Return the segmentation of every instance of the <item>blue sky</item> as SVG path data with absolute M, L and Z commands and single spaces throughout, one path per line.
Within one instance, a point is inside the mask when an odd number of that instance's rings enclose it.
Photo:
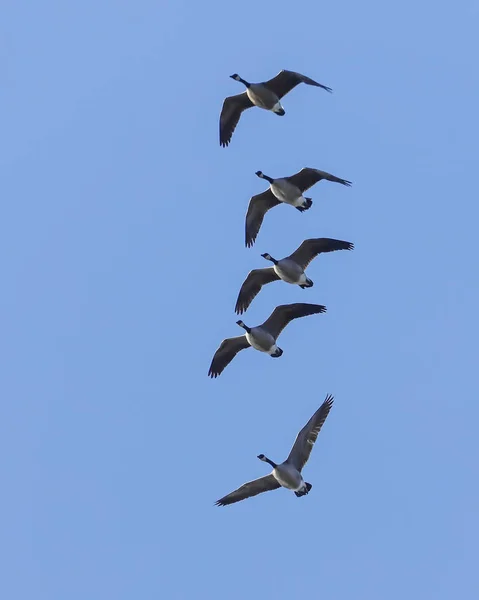
M 332 600 L 374 600 L 476 598 L 478 594 L 477 555 L 479 493 L 477 423 L 479 419 L 477 361 L 479 285 L 477 239 L 478 208 L 477 189 L 479 78 L 477 67 L 479 5 L 472 0 L 451 5 L 408 1 L 392 6 L 377 2 L 243 4 L 179 2 L 6 2 L 1 8 L 2 120 L 1 316 L 2 412 L 0 420 L 2 598 L 13 600 L 235 599 L 320 597 Z M 266 287 L 244 316 L 246 324 L 260 324 L 277 304 L 300 301 L 326 304 L 328 313 L 295 322 L 279 338 L 285 355 L 276 361 L 252 351 L 241 353 L 215 382 L 206 377 L 211 358 L 222 338 L 240 334 L 233 309 L 240 285 L 250 269 L 267 265 L 259 254 L 288 255 L 305 237 L 334 237 L 354 242 L 356 250 L 319 257 L 308 269 L 316 287 L 305 291 L 278 283 Z M 256 457 L 261 452 L 282 461 L 299 430 L 329 392 L 337 399 L 304 472 L 314 489 L 303 499 L 281 489 L 220 510 L 213 501 L 268 470 Z M 317 167 L 354 182 L 352 189 L 322 182 L 311 190 L 314 205 L 306 214 L 281 206 L 268 215 L 254 248 L 243 248 L 244 216 L 250 196 L 265 189 L 255 170 L 274 176 L 290 175 L 304 166 Z M 218 119 L 223 99 L 243 89 L 227 76 L 235 72 L 252 81 L 267 80 L 283 68 L 297 70 L 334 89 L 334 95 L 302 85 L 284 99 L 284 119 L 255 109 L 244 115 L 227 150 L 218 144 Z

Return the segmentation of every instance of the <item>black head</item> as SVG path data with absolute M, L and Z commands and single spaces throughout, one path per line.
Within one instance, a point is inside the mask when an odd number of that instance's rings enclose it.
M 273 258 L 269 253 L 268 253 L 261 254 L 262 257 L 269 261 L 274 262 L 272 263 L 277 264 L 278 261 Z
M 249 333 L 251 332 L 251 328 L 245 325 L 243 321 L 241 320 L 239 320 L 235 323 L 244 329 L 247 333 Z
M 264 175 L 262 171 L 258 171 L 254 173 L 259 177 L 262 178 L 264 177 Z
M 265 454 L 261 454 L 256 457 L 260 459 L 260 460 L 269 464 L 274 468 L 278 467 L 277 466 L 277 464 L 275 463 L 264 455 Z
M 251 84 L 242 78 L 236 73 L 232 75 L 229 76 L 233 79 L 243 84 L 248 88 L 249 88 Z

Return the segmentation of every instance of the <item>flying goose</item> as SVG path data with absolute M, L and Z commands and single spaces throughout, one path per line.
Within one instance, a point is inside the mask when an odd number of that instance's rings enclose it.
M 277 346 L 277 339 L 282 331 L 293 319 L 326 312 L 326 307 L 322 305 L 303 303 L 293 303 L 295 304 L 281 305 L 276 307 L 270 316 L 265 322 L 258 326 L 250 328 L 239 319 L 236 323 L 247 332 L 241 336 L 223 340 L 212 359 L 208 374 L 212 378 L 218 377 L 239 351 L 251 346 L 257 350 L 266 353 L 275 358 L 281 356 L 284 351 Z
M 271 261 L 274 266 L 250 271 L 240 290 L 235 308 L 236 314 L 243 314 L 264 285 L 274 281 L 282 280 L 288 283 L 298 285 L 303 289 L 313 287 L 313 281 L 307 277 L 304 270 L 318 254 L 340 250 L 352 250 L 355 245 L 349 242 L 328 238 L 306 239 L 291 255 L 279 260 L 274 259 L 268 252 L 261 255 L 265 259 Z
M 301 212 L 309 209 L 312 204 L 312 199 L 303 197 L 304 192 L 322 179 L 348 186 L 352 186 L 351 182 L 328 173 L 314 168 L 305 167 L 292 176 L 274 179 L 259 171 L 255 173 L 259 178 L 267 180 L 270 184 L 269 189 L 260 194 L 253 196 L 250 200 L 246 217 L 245 228 L 245 244 L 247 248 L 253 246 L 267 211 L 281 203 L 291 204 Z
M 246 85 L 246 91 L 238 95 L 227 97 L 224 101 L 220 117 L 220 146 L 227 147 L 243 111 L 254 106 L 271 111 L 280 116 L 284 116 L 285 112 L 279 100 L 301 83 L 323 88 L 323 89 L 332 93 L 332 89 L 317 82 L 299 73 L 286 70 L 282 70 L 273 78 L 263 83 L 249 83 L 235 73 L 229 77 Z
M 299 433 L 287 459 L 282 464 L 276 464 L 262 453 L 256 457 L 274 467 L 272 473 L 244 484 L 236 490 L 225 496 L 216 502 L 216 506 L 225 506 L 268 491 L 284 487 L 293 491 L 298 498 L 308 494 L 313 485 L 304 481 L 301 472 L 309 458 L 312 448 L 333 404 L 333 396 L 328 395 L 320 407 Z

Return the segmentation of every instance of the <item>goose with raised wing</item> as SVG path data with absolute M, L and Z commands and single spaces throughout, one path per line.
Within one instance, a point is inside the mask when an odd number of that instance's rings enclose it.
M 260 325 L 255 327 L 249 327 L 242 321 L 238 319 L 237 324 L 245 330 L 245 334 L 241 336 L 223 340 L 212 360 L 208 374 L 212 378 L 218 377 L 226 367 L 241 350 L 252 347 L 261 352 L 267 353 L 274 358 L 279 357 L 283 354 L 283 350 L 277 346 L 277 340 L 282 331 L 292 320 L 307 316 L 326 312 L 326 307 L 322 305 L 303 303 L 293 303 L 295 304 L 281 305 L 276 307 L 268 319 Z
M 218 500 L 215 504 L 219 506 L 226 506 L 257 495 L 264 492 L 274 490 L 283 487 L 293 491 L 298 498 L 308 494 L 312 487 L 310 483 L 304 481 L 302 471 L 310 456 L 313 446 L 324 423 L 333 405 L 334 396 L 328 395 L 320 407 L 299 433 L 287 459 L 282 464 L 277 464 L 262 454 L 256 456 L 261 460 L 270 464 L 273 469 L 272 473 L 244 484 L 236 490 Z
M 234 131 L 244 110 L 248 109 L 254 106 L 271 111 L 280 116 L 284 115 L 285 111 L 281 104 L 280 100 L 294 88 L 301 83 L 322 88 L 331 93 L 332 89 L 319 83 L 308 77 L 296 72 L 285 70 L 281 70 L 273 79 L 260 83 L 249 83 L 235 73 L 229 77 L 245 85 L 246 89 L 243 93 L 233 96 L 227 97 L 224 101 L 220 117 L 220 145 L 226 147 L 230 142 Z
M 303 197 L 304 192 L 321 180 L 325 180 L 341 184 L 348 187 L 352 185 L 350 181 L 340 178 L 321 170 L 305 167 L 292 176 L 274 179 L 266 175 L 261 171 L 256 172 L 257 176 L 268 181 L 270 185 L 268 189 L 260 194 L 253 196 L 250 200 L 246 216 L 245 227 L 245 244 L 247 248 L 253 246 L 262 224 L 266 212 L 272 208 L 282 203 L 289 204 L 301 212 L 308 210 L 312 204 L 312 199 Z
M 330 238 L 315 238 L 305 240 L 291 255 L 279 260 L 274 259 L 269 253 L 265 253 L 260 256 L 273 263 L 273 267 L 251 270 L 240 290 L 235 308 L 236 314 L 243 314 L 264 285 L 272 282 L 281 280 L 290 284 L 297 285 L 303 289 L 312 287 L 315 283 L 307 277 L 305 270 L 311 261 L 321 253 L 343 250 L 350 250 L 354 249 L 354 243 Z

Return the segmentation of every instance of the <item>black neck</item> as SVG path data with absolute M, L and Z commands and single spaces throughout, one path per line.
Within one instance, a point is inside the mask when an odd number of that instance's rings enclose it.
M 244 324 L 244 323 L 240 326 L 248 333 L 251 333 L 251 328 Z
M 244 84 L 247 88 L 249 88 L 251 84 L 243 79 L 241 78 L 239 78 L 239 81 Z
M 268 463 L 274 468 L 278 467 L 277 466 L 273 461 L 266 457 L 265 458 L 264 460 Z
M 270 261 L 274 264 L 277 265 L 278 263 L 278 261 L 272 257 L 270 257 Z
M 269 182 L 269 183 L 273 183 L 274 179 L 270 177 L 264 174 L 263 173 L 263 178 Z

